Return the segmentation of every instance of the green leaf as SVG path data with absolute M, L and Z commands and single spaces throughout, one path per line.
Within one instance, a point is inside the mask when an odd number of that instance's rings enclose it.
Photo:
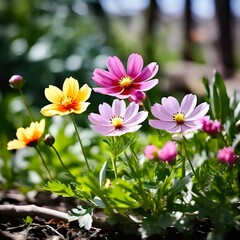
M 118 158 L 120 155 L 121 154 L 129 147 L 138 139 L 138 136 L 127 135 L 123 135 L 121 136 L 113 137 L 109 137 L 109 138 L 102 140 L 108 145 L 108 149 L 110 153 L 111 153 L 114 158 Z
M 207 91 L 208 96 L 211 110 L 214 119 L 220 119 L 224 124 L 226 120 L 229 113 L 230 108 L 229 106 L 230 100 L 227 94 L 226 87 L 224 81 L 224 80 L 221 75 L 217 72 L 216 72 L 213 79 L 213 82 L 211 83 L 205 78 L 203 78 L 203 82 Z

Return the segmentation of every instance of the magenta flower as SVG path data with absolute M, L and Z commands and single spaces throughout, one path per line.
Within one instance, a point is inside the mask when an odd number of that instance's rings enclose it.
M 214 121 L 209 118 L 209 116 L 205 116 L 200 120 L 202 124 L 202 130 L 207 133 L 213 136 L 215 136 L 215 135 L 223 130 L 223 127 L 220 121 L 216 120 L 214 120 Z
M 237 158 L 236 154 L 234 153 L 234 149 L 231 147 L 225 147 L 225 148 L 218 150 L 217 157 L 219 161 L 230 165 L 234 164 L 236 162 Z
M 152 144 L 151 145 L 147 145 L 144 150 L 144 154 L 146 158 L 153 160 L 157 155 L 157 150 L 158 150 L 156 146 Z
M 158 155 L 159 159 L 163 161 L 164 162 L 171 162 L 176 158 L 177 154 L 177 148 L 176 144 L 172 141 L 168 141 L 163 148 L 158 151 Z
M 124 67 L 122 63 L 118 57 L 114 56 L 107 59 L 106 63 L 108 71 L 104 70 L 98 68 L 94 70 L 92 80 L 101 88 L 93 88 L 94 91 L 99 93 L 116 97 L 120 99 L 125 99 L 129 97 L 134 97 L 136 95 L 136 91 L 140 91 L 143 92 L 151 89 L 158 83 L 158 79 L 149 80 L 155 76 L 158 70 L 158 66 L 156 62 L 149 63 L 143 70 L 143 58 L 138 54 L 133 53 L 129 56 L 127 64 L 127 71 Z
M 202 103 L 196 107 L 197 101 L 197 97 L 192 94 L 187 94 L 183 99 L 180 105 L 176 98 L 172 97 L 167 97 L 162 98 L 161 104 L 156 103 L 151 107 L 152 114 L 158 119 L 149 120 L 149 124 L 153 127 L 159 129 L 165 130 L 172 133 L 177 133 L 181 132 L 182 133 L 188 130 L 193 130 L 201 128 L 202 124 L 201 125 L 200 119 L 209 111 L 209 106 L 206 102 Z
M 94 124 L 90 126 L 97 132 L 105 136 L 119 136 L 129 132 L 135 132 L 141 127 L 140 123 L 141 123 L 148 117 L 148 112 L 144 111 L 138 112 L 139 108 L 139 105 L 132 101 L 126 108 L 126 104 L 124 100 L 115 99 L 113 102 L 112 107 L 106 103 L 104 103 L 99 105 L 99 114 L 91 113 L 88 117 L 92 124 Z

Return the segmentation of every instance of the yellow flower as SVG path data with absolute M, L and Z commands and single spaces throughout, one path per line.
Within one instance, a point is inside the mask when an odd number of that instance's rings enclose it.
M 43 118 L 39 123 L 37 122 L 32 122 L 30 125 L 30 127 L 24 128 L 18 128 L 16 133 L 17 139 L 15 139 L 9 142 L 8 143 L 7 150 L 20 149 L 29 146 L 34 146 L 39 140 L 42 136 L 44 132 L 45 126 L 45 121 Z
M 80 114 L 81 113 L 85 111 L 90 103 L 85 101 L 90 97 L 91 92 L 91 88 L 86 84 L 84 84 L 79 90 L 79 84 L 77 80 L 71 77 L 65 79 L 62 90 L 52 85 L 45 89 L 45 95 L 48 100 L 53 103 L 46 106 L 41 109 L 41 113 L 45 116 L 62 115 L 66 115 L 72 113 Z

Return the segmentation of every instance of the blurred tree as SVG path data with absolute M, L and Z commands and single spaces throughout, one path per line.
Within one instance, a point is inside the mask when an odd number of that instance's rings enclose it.
M 216 14 L 219 30 L 219 49 L 221 60 L 223 67 L 223 74 L 225 77 L 229 77 L 233 75 L 235 69 L 233 49 L 232 30 L 233 24 L 233 20 L 232 13 L 230 7 L 230 0 L 215 0 Z

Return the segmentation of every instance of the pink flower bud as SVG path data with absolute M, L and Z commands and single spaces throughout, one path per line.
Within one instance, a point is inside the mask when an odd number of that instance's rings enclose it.
M 176 158 L 177 154 L 177 147 L 175 142 L 171 141 L 167 142 L 163 148 L 158 151 L 158 157 L 164 162 L 171 162 Z
M 209 119 L 209 116 L 206 116 L 204 117 L 200 120 L 202 124 L 202 130 L 207 133 L 213 136 L 217 135 L 217 133 L 221 132 L 223 129 L 223 127 L 220 121 L 216 120 L 213 120 L 215 121 Z
M 220 149 L 217 154 L 217 157 L 219 161 L 230 165 L 234 164 L 236 162 L 237 158 L 236 154 L 234 153 L 234 149 L 231 147 L 225 147 L 227 148 Z
M 145 147 L 144 154 L 146 158 L 153 160 L 157 155 L 157 147 L 154 145 L 149 145 Z
M 19 89 L 23 86 L 24 82 L 24 80 L 22 76 L 18 75 L 13 75 L 9 80 L 10 86 L 15 89 Z
M 144 92 L 140 91 L 136 91 L 134 95 L 131 95 L 131 97 L 129 97 L 129 100 L 132 102 L 139 103 L 137 104 L 142 105 L 143 102 L 146 98 L 146 94 Z

